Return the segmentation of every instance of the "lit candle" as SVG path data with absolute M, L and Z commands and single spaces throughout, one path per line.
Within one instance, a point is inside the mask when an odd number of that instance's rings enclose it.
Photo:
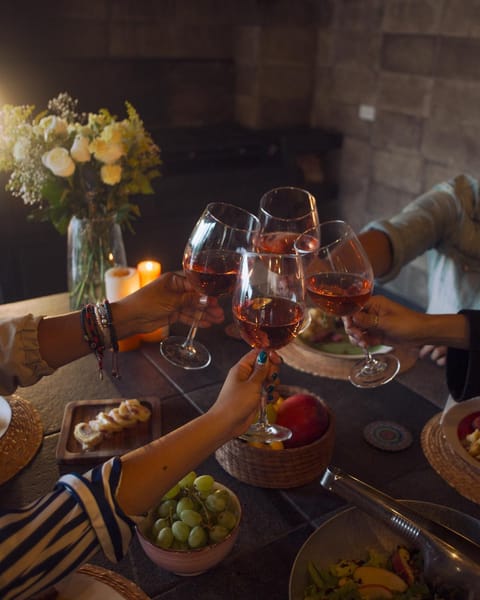
M 139 274 L 137 269 L 129 267 L 112 267 L 106 271 L 105 276 L 106 296 L 109 301 L 117 301 L 138 290 L 140 286 Z M 129 351 L 138 348 L 141 340 L 139 335 L 135 335 L 119 340 L 119 351 Z
M 161 272 L 161 263 L 153 260 L 145 260 L 137 263 L 137 270 L 139 274 L 140 288 L 150 283 L 160 276 Z M 147 342 L 158 342 L 168 336 L 169 332 L 169 326 L 167 325 L 149 333 L 141 334 L 141 340 Z
M 139 275 L 140 287 L 142 287 L 153 281 L 155 279 L 161 274 L 161 263 L 155 261 L 149 260 L 145 260 L 138 263 L 137 268 Z

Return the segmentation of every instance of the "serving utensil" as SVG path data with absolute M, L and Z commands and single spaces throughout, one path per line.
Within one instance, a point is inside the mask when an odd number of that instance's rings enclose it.
M 450 586 L 464 590 L 466 600 L 474 600 L 480 597 L 480 546 L 468 538 L 453 530 L 422 515 L 362 481 L 336 468 L 327 468 L 320 481 L 322 487 L 340 496 L 393 529 L 415 547 L 422 551 L 424 559 L 424 570 L 426 581 L 434 586 Z

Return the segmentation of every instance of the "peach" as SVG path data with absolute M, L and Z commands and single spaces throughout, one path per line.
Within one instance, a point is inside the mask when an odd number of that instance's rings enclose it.
M 404 592 L 407 588 L 407 584 L 403 579 L 394 573 L 385 569 L 379 567 L 365 566 L 361 566 L 356 569 L 353 575 L 354 580 L 360 585 L 373 585 L 382 586 L 393 592 Z

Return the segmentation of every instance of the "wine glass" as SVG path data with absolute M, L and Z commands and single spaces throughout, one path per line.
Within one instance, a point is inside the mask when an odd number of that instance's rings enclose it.
M 260 229 L 255 244 L 257 250 L 261 252 L 284 253 L 294 253 L 294 242 L 298 235 L 309 229 L 318 225 L 319 221 L 315 197 L 309 192 L 300 188 L 292 187 L 280 187 L 267 191 L 261 198 L 259 207 L 258 216 L 260 223 Z
M 231 293 L 236 279 L 241 251 L 252 248 L 254 232 L 258 229 L 258 218 L 245 210 L 230 203 L 212 202 L 207 205 L 192 231 L 185 247 L 182 264 L 186 278 L 200 295 L 200 306 L 186 338 L 178 336 L 169 336 L 160 343 L 160 353 L 171 363 L 186 369 L 199 369 L 207 367 L 211 361 L 210 351 L 202 344 L 195 340 L 198 325 L 209 296 L 218 296 Z
M 369 299 L 373 291 L 374 279 L 372 266 L 361 244 L 353 230 L 346 222 L 339 220 L 325 222 L 299 236 L 295 242 L 295 249 L 302 258 L 308 297 L 325 312 L 336 317 L 350 316 L 361 309 Z M 353 365 L 349 379 L 355 386 L 366 388 L 382 385 L 392 380 L 399 371 L 400 363 L 393 354 L 384 354 L 380 356 L 373 356 L 367 348 L 363 348 L 365 358 Z
M 293 254 L 283 254 L 244 252 L 241 259 L 239 270 L 232 298 L 233 315 L 241 336 L 250 346 L 268 351 L 281 348 L 290 342 L 299 332 L 305 314 L 305 288 L 301 258 Z M 259 418 L 242 437 L 243 439 L 266 442 L 286 440 L 293 434 L 288 428 L 269 423 L 266 410 L 268 389 L 262 391 L 262 399 Z

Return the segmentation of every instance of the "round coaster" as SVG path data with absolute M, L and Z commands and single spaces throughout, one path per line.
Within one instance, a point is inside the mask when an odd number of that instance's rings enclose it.
M 0 484 L 4 483 L 15 475 L 30 462 L 35 455 L 43 439 L 43 428 L 39 413 L 29 401 L 15 394 L 6 398 L 11 408 L 11 420 L 5 433 L 0 439 Z
M 411 433 L 404 427 L 397 423 L 389 421 L 373 421 L 364 428 L 363 434 L 367 442 L 373 446 L 382 450 L 393 452 L 404 450 L 410 446 L 413 440 Z

